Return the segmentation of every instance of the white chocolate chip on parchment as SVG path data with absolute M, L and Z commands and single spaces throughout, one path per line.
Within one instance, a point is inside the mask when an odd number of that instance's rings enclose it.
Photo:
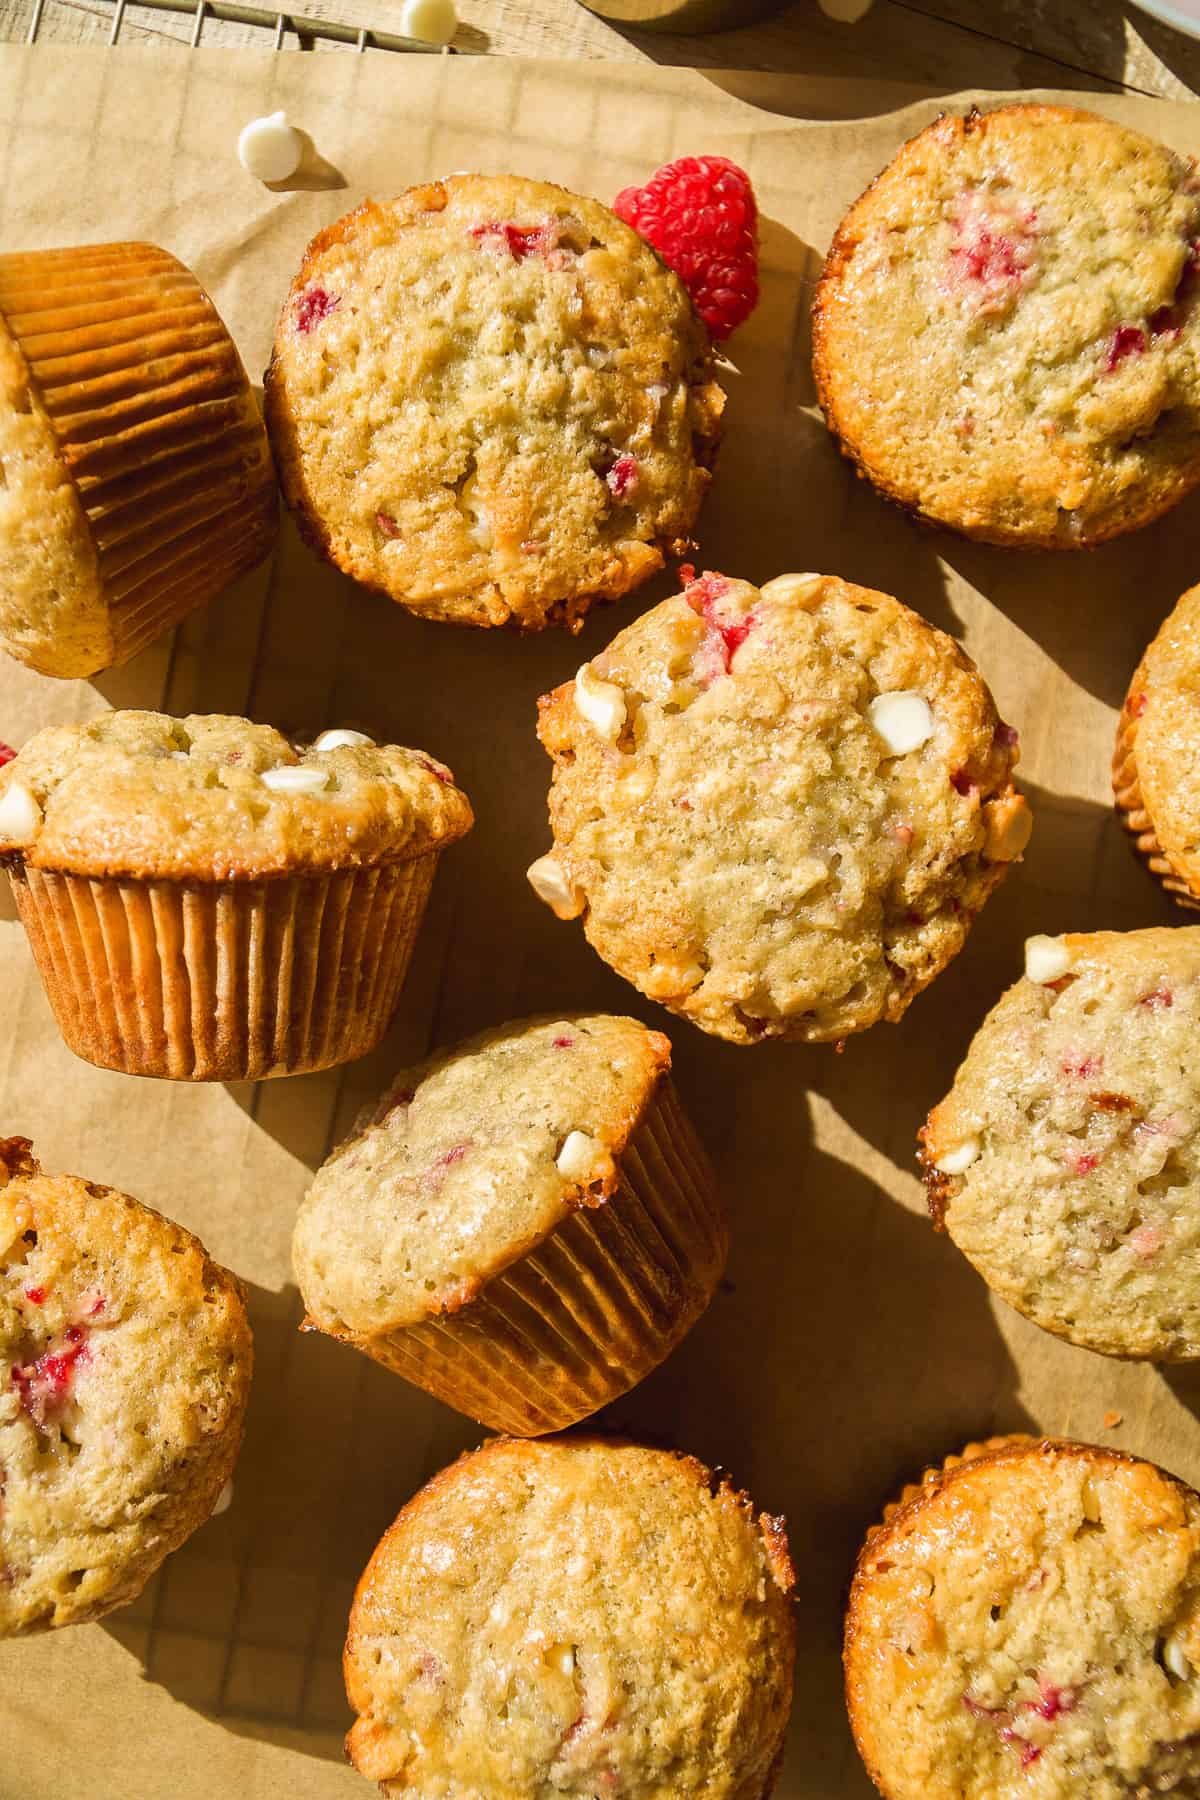
M 287 123 L 286 113 L 280 111 L 250 121 L 240 132 L 237 147 L 238 159 L 249 174 L 266 183 L 284 181 L 294 174 L 303 159 L 303 143 L 299 133 Z

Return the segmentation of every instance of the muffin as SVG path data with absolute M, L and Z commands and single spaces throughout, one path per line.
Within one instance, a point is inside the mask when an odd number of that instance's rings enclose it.
M 1200 730 L 1196 718 L 1196 698 L 1200 691 L 1200 586 L 1185 592 L 1147 649 L 1129 687 L 1119 723 L 1113 762 L 1113 784 L 1118 818 L 1133 837 L 1137 851 L 1163 887 L 1182 906 L 1193 910 L 1200 906 L 1200 790 L 1195 777 L 1200 758 Z
M 148 244 L 124 243 L 0 256 L 0 647 L 45 675 L 82 678 L 123 662 L 264 559 L 275 541 L 279 505 L 265 431 L 238 352 L 211 301 L 189 270 L 166 252 Z
M 669 1080 L 670 1048 L 667 1038 L 628 1018 L 582 1015 L 500 1025 L 407 1071 L 319 1171 L 297 1220 L 293 1248 L 296 1278 L 308 1311 L 307 1325 L 351 1343 L 457 1409 L 493 1428 L 533 1436 L 571 1424 L 628 1390 L 662 1361 L 707 1307 L 725 1265 L 729 1233 L 710 1164 Z
M 621 597 L 684 548 L 709 479 L 724 397 L 714 380 L 709 338 L 681 282 L 642 239 L 604 206 L 550 184 L 511 176 L 462 175 L 414 188 L 387 204 L 366 203 L 312 240 L 282 311 L 266 383 L 266 413 L 286 499 L 308 543 L 349 575 L 425 617 L 476 626 L 565 624 L 576 631 L 593 600 Z
M 894 1020 L 961 948 L 972 919 L 1029 839 L 1030 814 L 1011 782 L 1017 735 L 1000 721 L 987 686 L 959 646 L 889 596 L 816 574 L 780 576 L 762 587 L 684 568 L 685 593 L 650 610 L 540 704 L 539 736 L 555 763 L 550 803 L 554 848 L 528 871 L 535 890 L 563 918 L 579 917 L 598 954 L 642 991 L 709 1032 L 744 1045 L 773 1038 L 835 1041 L 885 1018 Z
M 1027 973 L 997 1003 L 974 1039 L 949 1095 L 932 1111 L 920 1137 L 931 1211 L 994 1291 L 1044 1328 L 1096 1352 L 1178 1361 L 1200 1357 L 1200 1079 L 1193 1048 L 1200 1031 L 1200 927 L 1031 938 L 1027 947 Z
M 273 728 L 233 717 L 115 711 L 78 725 L 43 729 L 0 772 L 0 853 L 51 1005 L 68 1046 L 85 1060 L 129 1073 L 195 1080 L 241 1080 L 326 1067 L 364 1054 L 376 1045 L 395 1008 L 441 849 L 471 828 L 471 808 L 446 768 L 415 750 L 376 745 L 361 733 L 332 730 L 302 750 Z
M 868 1773 L 887 1800 L 1146 1800 L 1158 1793 L 1193 1795 L 1200 1786 L 1200 1495 L 1154 1465 L 1103 1447 L 1014 1437 L 972 1446 L 906 1493 L 867 1538 L 854 1575 L 845 1636 L 846 1690 L 852 1728 Z
M 793 1583 L 783 1519 L 755 1514 L 749 1499 L 691 1457 L 613 1441 L 568 1436 L 535 1443 L 496 1438 L 443 1471 L 409 1502 L 380 1542 L 357 1588 L 345 1651 L 346 1686 L 356 1722 L 347 1739 L 348 1756 L 386 1794 L 487 1796 L 487 1800 L 619 1796 L 627 1800 L 763 1800 L 775 1782 L 791 1698 L 795 1637 L 789 1597 Z
M 43 1176 L 26 1139 L 0 1140 L 0 1470 L 4 1479 L 0 1515 L 0 1638 L 93 1620 L 136 1597 L 159 1566 L 217 1507 L 240 1447 L 252 1365 L 251 1337 L 239 1284 L 188 1232 L 125 1194 L 72 1177 Z
M 844 217 L 829 253 L 814 306 L 815 371 L 821 408 L 844 452 L 880 490 L 920 517 L 990 543 L 1067 549 L 1088 546 L 1147 524 L 1179 501 L 1200 479 L 1199 187 L 1193 164 L 1136 132 L 1087 113 L 1057 106 L 1017 105 L 964 117 L 942 116 L 908 143 Z

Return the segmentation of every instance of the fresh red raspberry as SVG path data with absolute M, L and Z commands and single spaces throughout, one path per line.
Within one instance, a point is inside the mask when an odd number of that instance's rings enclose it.
M 12 748 L 4 742 L 0 741 L 0 768 L 17 757 L 17 751 Z
M 307 334 L 340 305 L 340 296 L 334 296 L 320 286 L 314 285 L 305 289 L 296 300 L 294 312 L 296 328 L 300 333 Z
M 658 170 L 644 187 L 622 189 L 614 203 L 614 212 L 655 248 L 682 280 L 714 339 L 724 339 L 747 318 L 758 302 L 757 204 L 748 175 L 727 157 L 685 157 Z

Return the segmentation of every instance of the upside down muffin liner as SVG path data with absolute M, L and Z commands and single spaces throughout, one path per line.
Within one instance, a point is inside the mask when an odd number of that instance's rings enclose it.
M 23 358 L 87 521 L 112 637 L 111 667 L 125 663 L 158 636 L 258 564 L 274 544 L 278 521 L 278 498 L 265 429 L 237 350 L 211 301 L 191 272 L 166 251 L 144 243 L 118 243 L 73 249 L 0 255 L 0 318 Z
M 1133 839 L 1137 854 L 1162 887 L 1182 906 L 1191 910 L 1200 910 L 1200 899 L 1169 859 L 1156 833 L 1141 790 L 1136 761 L 1136 742 L 1138 730 L 1138 705 L 1144 687 L 1145 673 L 1143 663 L 1135 673 L 1122 708 L 1113 759 L 1113 788 L 1118 819 Z
M 729 1232 L 711 1164 L 668 1078 L 663 1078 L 623 1150 L 617 1156 L 617 1185 L 605 1201 L 575 1209 L 535 1248 L 494 1277 L 461 1309 L 377 1336 L 336 1333 L 389 1368 L 490 1429 L 521 1437 L 539 1436 L 576 1423 L 634 1387 L 670 1353 L 706 1309 L 722 1274 L 729 1249 Z
M 17 907 L 60 1031 L 69 1048 L 88 1062 L 127 1073 L 183 1080 L 252 1080 L 325 1068 L 360 1057 L 378 1045 L 396 1007 L 440 854 L 431 850 L 411 858 L 323 874 L 202 882 L 84 876 L 31 868 L 12 856 L 9 871 Z

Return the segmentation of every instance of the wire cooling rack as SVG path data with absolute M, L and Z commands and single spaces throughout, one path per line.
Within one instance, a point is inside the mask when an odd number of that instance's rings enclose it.
M 141 11 L 148 14 L 167 12 L 184 15 L 192 20 L 188 47 L 200 47 L 205 25 L 209 20 L 259 28 L 275 50 L 287 48 L 289 37 L 302 45 L 312 39 L 342 45 L 361 53 L 370 48 L 414 54 L 478 54 L 473 50 L 453 45 L 446 50 L 419 40 L 338 21 L 293 14 L 240 4 L 235 0 L 113 0 L 107 43 L 117 45 L 126 18 Z M 57 0 L 34 0 L 24 42 L 37 43 L 48 12 L 52 11 Z

